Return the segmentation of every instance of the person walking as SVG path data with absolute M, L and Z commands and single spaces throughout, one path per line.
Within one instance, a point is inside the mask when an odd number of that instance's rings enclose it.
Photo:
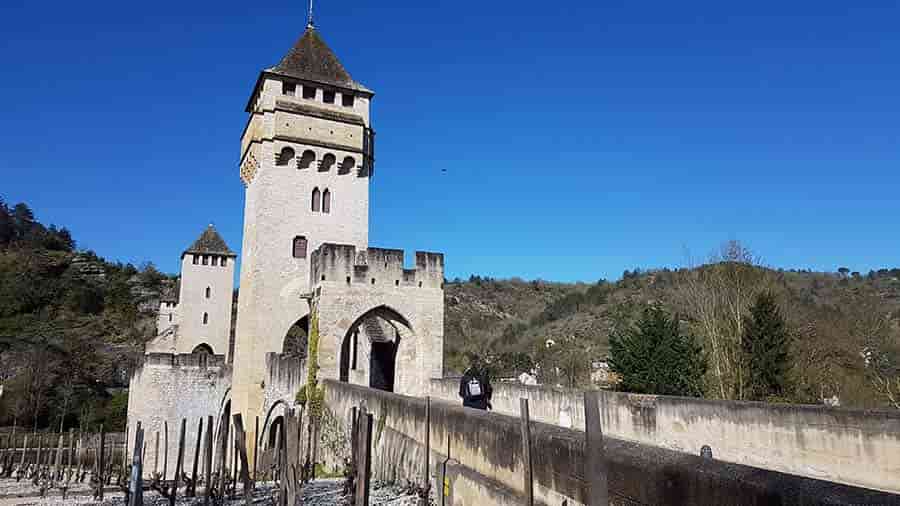
M 459 394 L 463 401 L 463 406 L 471 408 L 483 410 L 492 409 L 491 401 L 492 393 L 492 389 L 486 368 L 477 363 L 473 363 L 465 372 L 460 381 Z

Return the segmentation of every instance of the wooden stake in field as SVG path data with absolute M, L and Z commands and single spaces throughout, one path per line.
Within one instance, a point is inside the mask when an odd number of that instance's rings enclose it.
M 41 435 L 42 436 L 37 436 L 38 438 L 38 448 L 36 456 L 35 465 L 39 468 L 41 464 L 41 460 L 43 448 L 43 436 Z
M 79 431 L 77 443 L 76 455 L 77 461 L 77 472 L 80 477 L 83 463 L 83 455 L 84 451 L 83 442 L 83 432 Z
M 155 476 L 159 471 L 158 467 L 159 447 L 159 431 L 155 431 L 155 435 L 154 458 L 154 462 L 153 473 Z
M 358 416 L 358 408 L 354 406 L 351 409 L 351 420 L 350 424 L 351 428 L 350 442 L 351 446 L 351 470 L 358 476 L 358 432 L 359 417 Z
M 142 494 L 143 490 L 142 478 L 143 458 L 142 450 L 144 447 L 144 431 L 141 427 L 141 423 L 137 421 L 135 433 L 135 443 L 129 485 L 129 497 L 128 506 L 143 506 L 143 498 Z
M 186 497 L 193 497 L 196 495 L 196 491 L 198 476 L 198 467 L 202 448 L 201 446 L 202 442 L 201 438 L 203 433 L 203 417 L 200 417 L 198 427 L 194 458 L 193 462 L 190 488 L 186 492 Z
M 67 463 L 66 468 L 71 472 L 73 461 L 73 454 L 75 450 L 74 446 L 75 442 L 74 435 L 74 428 L 70 428 L 69 435 L 69 449 L 67 457 Z
M 173 488 L 172 492 L 173 496 L 170 499 L 170 503 L 174 504 L 174 497 L 176 497 L 180 479 L 183 473 L 184 456 L 186 432 L 186 419 L 182 418 L 179 440 L 178 454 Z
M 21 469 L 25 466 L 26 456 L 28 444 L 28 434 L 26 434 L 24 438 L 24 440 L 21 460 L 19 468 Z
M 254 443 L 253 464 L 252 480 L 257 481 L 259 446 L 259 418 L 258 414 L 255 418 Z
M 229 422 L 227 416 L 227 412 L 223 412 L 219 422 L 219 438 L 217 452 L 218 450 L 217 463 L 217 470 L 218 474 L 216 488 L 219 492 L 220 496 L 224 497 L 224 490 L 226 487 L 228 477 L 226 472 L 228 444 L 228 436 Z
M 291 409 L 285 411 L 284 418 L 282 436 L 282 443 L 283 463 L 281 468 L 282 480 L 282 488 L 286 491 L 282 495 L 283 499 L 281 504 L 296 504 L 296 499 L 298 483 L 299 450 L 300 442 L 300 422 L 297 415 L 297 410 Z
M 523 475 L 524 487 L 526 498 L 526 506 L 534 506 L 533 476 L 533 472 L 531 451 L 530 420 L 528 399 L 521 397 L 520 402 L 521 431 L 523 454 L 523 463 L 524 471 Z
M 103 425 L 100 426 L 100 441 L 99 446 L 100 446 L 98 455 L 99 459 L 98 472 L 98 476 L 100 480 L 98 495 L 99 500 L 102 501 L 103 499 L 105 483 L 105 439 L 106 439 Z
M 167 421 L 164 421 L 164 438 L 163 461 L 163 466 L 162 481 L 165 481 L 167 478 L 167 473 L 168 449 L 168 426 Z
M 213 432 L 213 417 L 208 415 L 207 420 L 208 429 L 206 433 L 205 442 L 204 470 L 205 474 L 204 484 L 205 482 L 204 506 L 208 506 L 210 501 L 210 496 L 212 489 L 212 477 L 213 445 L 213 440 L 212 436 Z
M 371 464 L 371 448 L 372 436 L 373 416 L 367 412 L 364 406 L 360 408 L 358 430 L 359 430 L 358 439 L 359 449 L 357 453 L 358 459 L 358 474 L 356 484 L 355 506 L 369 506 L 369 495 Z
M 121 464 L 123 472 L 128 466 L 127 448 L 130 440 L 129 435 L 129 428 L 126 423 L 125 441 L 124 441 L 122 451 L 123 451 Z M 141 448 L 137 448 L 137 451 L 141 451 Z
M 235 431 L 235 437 L 237 445 L 237 450 L 240 460 L 240 476 L 243 486 L 245 505 L 250 506 L 252 503 L 252 493 L 253 485 L 250 478 L 250 469 L 247 454 L 246 437 L 241 414 L 238 413 L 233 416 Z
M 64 435 L 60 434 L 58 438 L 57 450 L 54 463 L 53 476 L 53 480 L 54 482 L 61 479 L 62 465 L 62 456 L 64 441 Z
M 420 506 L 429 506 L 430 484 L 430 467 L 429 462 L 430 458 L 431 406 L 431 401 L 430 397 L 426 397 L 425 414 L 425 440 L 424 463 L 422 481 L 422 490 L 419 499 Z

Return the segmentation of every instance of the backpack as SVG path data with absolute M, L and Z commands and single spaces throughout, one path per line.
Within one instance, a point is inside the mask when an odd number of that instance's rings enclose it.
M 484 392 L 480 381 L 477 378 L 473 377 L 467 382 L 467 391 L 469 398 L 479 398 L 483 396 Z

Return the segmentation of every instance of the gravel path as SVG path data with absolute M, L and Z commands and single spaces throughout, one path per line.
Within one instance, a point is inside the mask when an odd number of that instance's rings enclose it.
M 45 498 L 40 498 L 38 488 L 25 480 L 20 481 L 0 479 L 0 506 L 22 506 L 26 505 L 45 506 L 78 506 L 82 505 L 103 506 L 124 506 L 124 496 L 121 491 L 111 488 L 106 491 L 107 499 L 100 503 L 93 500 L 87 484 L 79 484 L 69 491 L 68 498 L 63 500 L 59 491 L 54 490 Z M 343 479 L 321 479 L 308 484 L 302 489 L 300 501 L 301 506 L 348 505 L 348 498 L 343 495 Z M 414 506 L 418 505 L 415 491 L 410 488 L 388 483 L 374 482 L 370 494 L 370 506 Z M 259 505 L 271 505 L 273 493 L 273 483 L 259 483 L 253 495 L 253 503 Z M 149 506 L 168 506 L 168 500 L 152 490 L 144 493 L 144 505 Z M 197 498 L 182 498 L 176 503 L 180 506 L 190 506 L 202 505 L 203 497 Z M 227 506 L 236 506 L 243 504 L 243 497 L 239 497 L 225 502 Z

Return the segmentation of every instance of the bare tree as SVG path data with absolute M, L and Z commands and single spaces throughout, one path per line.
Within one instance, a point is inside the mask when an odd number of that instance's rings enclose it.
M 711 254 L 707 263 L 684 271 L 677 291 L 681 304 L 692 315 L 696 333 L 702 340 L 710 361 L 711 377 L 710 392 L 721 399 L 742 399 L 745 374 L 740 345 L 740 339 L 744 329 L 744 317 L 757 294 L 761 291 L 774 288 L 774 281 L 767 271 L 760 268 L 761 262 L 750 250 L 738 241 L 732 240 L 723 244 L 718 251 Z
M 27 400 L 29 413 L 32 418 L 34 430 L 37 430 L 38 419 L 46 407 L 50 388 L 54 382 L 55 376 L 52 372 L 52 355 L 45 346 L 33 346 L 23 353 L 23 363 L 22 372 L 24 383 L 24 393 Z

